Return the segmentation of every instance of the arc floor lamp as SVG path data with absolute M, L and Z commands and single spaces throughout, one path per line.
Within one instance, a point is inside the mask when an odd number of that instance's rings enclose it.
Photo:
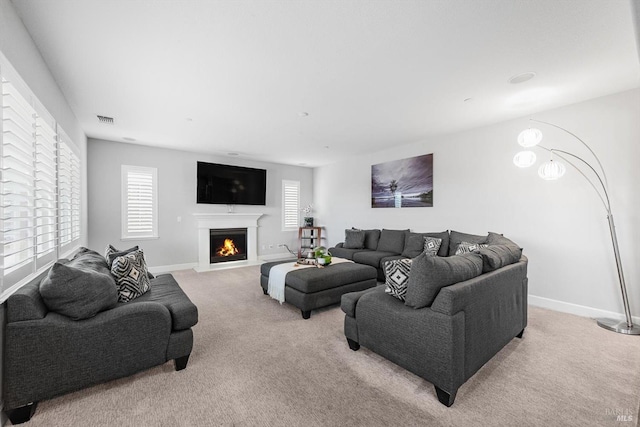
M 567 170 L 563 163 L 552 160 L 554 156 L 558 157 L 574 168 L 588 181 L 600 198 L 606 210 L 616 264 L 626 320 L 620 321 L 612 319 L 598 319 L 597 324 L 606 329 L 623 334 L 640 335 L 640 326 L 634 325 L 632 320 L 615 227 L 610 203 L 607 179 L 603 166 L 593 150 L 581 139 L 571 132 L 557 125 L 551 123 L 530 119 L 530 121 L 554 127 L 572 136 L 585 146 L 596 162 L 596 168 L 584 159 L 570 152 L 554 148 L 550 148 L 539 145 L 542 139 L 542 132 L 532 127 L 521 132 L 518 137 L 518 143 L 523 147 L 528 148 L 536 146 L 550 153 L 552 158 L 540 166 L 537 172 L 541 178 L 547 180 L 555 180 L 561 178 Z M 519 167 L 530 167 L 536 162 L 536 154 L 532 151 L 521 151 L 514 156 L 514 164 Z

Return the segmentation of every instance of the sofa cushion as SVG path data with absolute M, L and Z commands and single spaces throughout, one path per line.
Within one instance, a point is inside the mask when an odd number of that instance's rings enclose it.
M 370 251 L 366 249 L 348 249 L 343 247 L 339 245 L 329 249 L 329 253 L 333 256 L 346 259 L 353 260 L 354 254 L 361 252 Z
M 450 256 L 455 255 L 458 246 L 461 242 L 478 243 L 486 243 L 488 236 L 475 235 L 471 234 L 461 233 L 453 230 L 450 232 L 449 245 L 449 250 L 448 255 Z
M 381 260 L 387 257 L 397 255 L 397 254 L 392 252 L 372 251 L 362 251 L 354 254 L 352 259 L 357 263 L 364 264 L 372 266 L 376 268 L 381 268 Z
M 365 240 L 365 231 L 356 229 L 345 229 L 345 239 L 343 247 L 347 249 L 363 249 Z
M 476 251 L 482 248 L 486 248 L 488 246 L 487 244 L 479 243 L 474 243 L 466 242 L 462 241 L 458 246 L 456 250 L 455 255 L 459 255 L 471 252 Z
M 168 309 L 172 318 L 172 331 L 184 330 L 190 328 L 196 324 L 198 320 L 198 313 L 197 308 L 185 294 L 171 274 L 164 274 L 156 277 L 151 282 L 149 291 L 137 298 L 126 304 L 136 304 L 140 302 L 148 301 L 160 303 Z
M 390 295 L 403 301 L 405 300 L 407 285 L 409 280 L 412 261 L 413 260 L 405 258 L 403 259 L 392 260 L 384 263 L 385 275 L 385 292 Z
M 364 248 L 371 250 L 377 250 L 378 245 L 381 233 L 380 229 L 371 229 L 369 230 L 364 230 L 365 234 Z
M 405 236 L 410 230 L 391 230 L 383 229 L 381 233 L 377 248 L 376 250 L 383 252 L 390 252 L 394 254 L 401 254 L 404 249 L 405 240 Z
M 506 245 L 490 245 L 479 250 L 479 254 L 482 256 L 483 264 L 483 273 L 490 272 L 519 261 L 523 250 L 514 244 L 508 244 Z
M 405 246 L 402 255 L 410 258 L 414 258 L 424 252 L 424 237 L 429 237 L 442 239 L 437 252 L 438 256 L 448 256 L 449 236 L 448 230 L 443 232 L 418 233 L 410 232 L 406 234 L 405 241 Z
M 405 304 L 416 309 L 426 307 L 431 305 L 441 288 L 479 276 L 482 272 L 483 265 L 481 255 L 477 253 L 469 253 L 458 256 L 448 257 L 436 257 L 423 254 L 417 257 L 413 261 L 405 299 Z
M 111 267 L 111 272 L 116 281 L 118 292 L 118 300 L 121 302 L 127 302 L 143 294 L 149 290 L 150 283 L 146 263 L 144 259 L 144 255 L 142 250 L 137 250 L 126 255 L 115 258 Z
M 115 281 L 111 274 L 93 268 L 89 265 L 73 260 L 67 264 L 55 262 L 48 274 L 42 281 L 39 288 L 44 303 L 48 309 L 76 320 L 86 319 L 94 316 L 101 311 L 111 308 L 116 305 L 118 298 Z

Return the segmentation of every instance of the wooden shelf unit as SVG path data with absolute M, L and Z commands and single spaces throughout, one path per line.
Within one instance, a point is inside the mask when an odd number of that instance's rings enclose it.
M 322 227 L 299 227 L 298 240 L 298 258 L 302 258 L 305 250 L 310 250 L 320 245 L 321 245 L 321 233 Z

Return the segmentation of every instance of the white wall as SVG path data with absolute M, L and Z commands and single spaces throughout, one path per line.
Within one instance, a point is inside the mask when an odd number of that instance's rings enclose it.
M 258 255 L 262 257 L 286 253 L 286 249 L 276 247 L 280 243 L 286 243 L 294 252 L 297 247 L 297 231 L 282 232 L 281 203 L 281 187 L 283 179 L 301 181 L 301 207 L 312 202 L 312 169 L 253 161 L 240 158 L 225 157 L 100 140 L 89 139 L 88 147 L 89 191 L 89 247 L 102 252 L 108 243 L 118 247 L 128 247 L 138 244 L 145 252 L 145 258 L 151 267 L 198 263 L 198 237 L 196 221 L 193 214 L 197 212 L 216 213 L 227 212 L 227 205 L 205 205 L 196 203 L 196 162 L 201 161 L 267 169 L 267 183 L 266 206 L 235 206 L 235 212 L 265 213 L 259 220 L 258 237 Z M 136 240 L 121 242 L 121 176 L 121 168 L 123 164 L 158 168 L 158 184 L 159 240 Z M 268 249 L 269 244 L 275 245 L 273 249 Z M 177 222 L 179 216 L 183 221 Z
M 529 259 L 529 282 L 530 302 L 584 315 L 603 315 L 599 310 L 619 313 L 623 311 L 610 237 L 604 207 L 592 189 L 576 171 L 569 169 L 563 180 L 546 182 L 537 176 L 537 167 L 549 158 L 544 151 L 537 149 L 538 161 L 533 168 L 519 169 L 513 165 L 512 158 L 520 149 L 516 141 L 518 133 L 528 126 L 528 117 L 461 133 L 431 138 L 411 145 L 392 147 L 385 151 L 367 154 L 314 170 L 314 206 L 319 222 L 325 226 L 329 244 L 343 241 L 345 228 L 410 228 L 415 231 L 440 231 L 449 229 L 478 234 L 490 231 L 501 232 L 521 245 Z M 640 88 L 538 114 L 532 117 L 565 127 L 586 141 L 599 156 L 607 173 L 633 316 L 640 315 L 640 198 L 638 187 L 640 180 Z M 370 165 L 434 152 L 434 208 L 372 209 L 370 203 Z M 582 156 L 587 154 L 577 141 L 557 130 L 539 125 L 545 137 L 543 144 L 572 151 Z
M 36 46 L 13 7 L 10 0 L 0 0 L 0 50 L 43 105 L 66 132 L 80 151 L 80 158 L 83 166 L 82 175 L 82 182 L 81 245 L 86 245 L 87 239 L 87 220 L 86 137 L 79 123 Z

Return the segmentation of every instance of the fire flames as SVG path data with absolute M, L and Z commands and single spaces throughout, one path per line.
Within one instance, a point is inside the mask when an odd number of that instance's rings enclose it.
M 226 238 L 224 242 L 223 246 L 218 249 L 216 253 L 219 256 L 229 256 L 234 255 L 239 253 L 239 251 L 235 245 L 232 239 L 231 239 Z

